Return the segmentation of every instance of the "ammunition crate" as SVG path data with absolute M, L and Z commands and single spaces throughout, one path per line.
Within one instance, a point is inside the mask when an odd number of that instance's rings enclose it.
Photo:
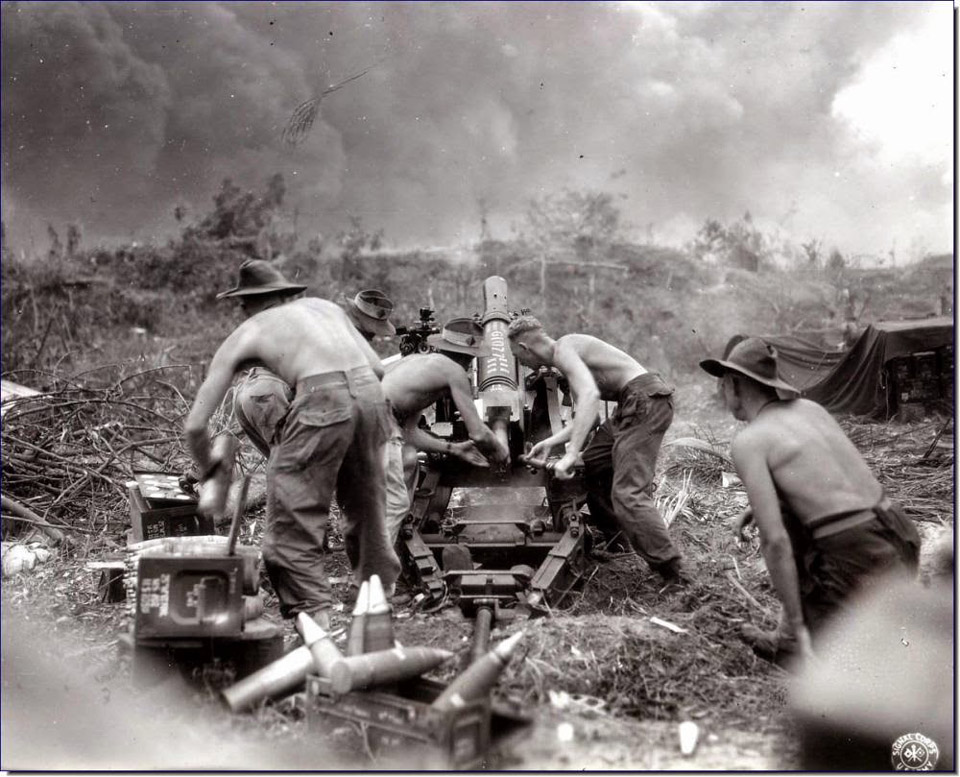
M 941 372 L 941 360 L 935 351 L 913 353 L 909 355 L 892 359 L 887 363 L 888 381 L 888 391 L 892 400 L 891 406 L 896 407 L 909 404 L 932 402 L 943 398 L 943 382 Z M 952 374 L 949 378 L 952 382 Z
M 312 727 L 337 721 L 355 723 L 361 730 L 371 753 L 376 756 L 391 754 L 415 754 L 430 764 L 430 768 L 458 769 L 481 768 L 487 765 L 492 725 L 496 735 L 514 732 L 529 725 L 529 721 L 520 716 L 503 712 L 493 712 L 489 696 L 454 710 L 434 710 L 430 705 L 445 688 L 444 684 L 424 678 L 399 684 L 397 694 L 375 691 L 356 691 L 341 695 L 333 693 L 328 680 L 318 675 L 309 675 L 306 684 L 306 712 L 308 725 Z
M 135 473 L 137 480 L 129 482 L 127 486 L 132 530 L 130 541 L 135 542 L 173 536 L 190 536 L 216 533 L 213 520 L 198 513 L 196 499 L 184 493 L 176 501 L 164 498 L 156 499 L 144 494 L 144 484 L 141 480 L 151 475 L 143 473 Z M 170 474 L 156 473 L 156 477 L 174 478 Z
M 195 556 L 142 556 L 139 561 L 134 624 L 137 639 L 165 637 L 190 637 L 195 638 L 239 636 L 243 626 L 243 558 L 238 556 L 205 557 Z
M 122 639 L 121 646 L 132 653 L 132 679 L 136 686 L 149 687 L 165 680 L 174 674 L 179 674 L 189 683 L 198 687 L 228 685 L 261 669 L 283 656 L 283 627 L 258 618 L 246 622 L 242 633 L 237 637 L 203 639 L 181 638 L 151 638 L 135 639 L 132 634 Z

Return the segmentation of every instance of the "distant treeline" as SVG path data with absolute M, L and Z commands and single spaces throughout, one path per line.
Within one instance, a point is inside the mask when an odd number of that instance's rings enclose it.
M 422 307 L 434 309 L 437 320 L 482 312 L 482 280 L 495 273 L 508 280 L 511 309 L 530 308 L 551 333 L 588 332 L 622 347 L 650 367 L 676 378 L 696 372 L 698 359 L 716 354 L 735 333 L 820 332 L 826 342 L 851 315 L 862 320 L 936 312 L 944 280 L 912 270 L 871 273 L 848 268 L 837 251 L 822 257 L 818 243 L 807 244 L 785 263 L 782 250 L 752 225 L 748 215 L 731 226 L 709 221 L 692 244 L 682 249 L 628 242 L 620 229 L 620 215 L 609 195 L 567 192 L 532 203 L 524 230 L 508 241 L 488 239 L 457 250 L 385 251 L 382 233 L 367 230 L 358 218 L 330 240 L 317 236 L 304 242 L 283 218 L 283 178 L 274 175 L 261 194 L 244 192 L 225 180 L 210 213 L 183 227 L 180 237 L 161 246 L 131 245 L 113 249 L 85 249 L 78 227 L 68 227 L 65 241 L 50 227 L 50 250 L 42 257 L 20 258 L 7 244 L 2 247 L 2 357 L 4 374 L 36 369 L 33 384 L 42 387 L 44 373 L 70 375 L 103 364 L 130 360 L 138 364 L 206 363 L 221 340 L 241 318 L 233 304 L 215 301 L 216 293 L 233 284 L 241 261 L 255 256 L 273 261 L 288 277 L 308 285 L 308 293 L 334 300 L 363 288 L 380 288 L 396 301 L 395 323 L 414 324 Z M 383 355 L 396 351 L 396 343 L 378 343 Z

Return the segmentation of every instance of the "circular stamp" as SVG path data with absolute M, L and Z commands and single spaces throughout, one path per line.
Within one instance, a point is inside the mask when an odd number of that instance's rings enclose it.
M 938 745 L 931 739 L 919 733 L 909 733 L 899 736 L 892 745 L 891 761 L 894 769 L 898 771 L 930 771 L 936 768 L 939 755 Z

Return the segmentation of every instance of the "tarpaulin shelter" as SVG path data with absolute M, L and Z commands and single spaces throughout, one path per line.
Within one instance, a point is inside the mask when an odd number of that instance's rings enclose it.
M 937 374 L 932 379 L 950 382 L 949 390 L 941 391 L 942 397 L 952 399 L 954 322 L 950 317 L 931 318 L 903 321 L 882 321 L 870 325 L 848 351 L 828 351 L 811 342 L 792 335 L 759 335 L 762 339 L 778 350 L 781 376 L 800 390 L 803 396 L 818 402 L 832 412 L 888 417 L 896 411 L 896 398 L 890 398 L 891 362 L 916 354 L 933 352 Z M 744 336 L 738 335 L 728 343 L 726 353 Z

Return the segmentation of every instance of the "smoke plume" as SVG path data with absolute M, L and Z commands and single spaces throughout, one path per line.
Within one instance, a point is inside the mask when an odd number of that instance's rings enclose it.
M 397 244 L 435 245 L 477 239 L 483 202 L 496 235 L 506 236 L 530 198 L 568 187 L 620 194 L 626 222 L 663 240 L 691 234 L 706 218 L 735 219 L 749 209 L 754 219 L 806 238 L 819 238 L 852 252 L 876 252 L 922 240 L 934 250 L 949 246 L 952 202 L 952 136 L 951 3 L 830 3 L 295 3 L 3 3 L 2 9 L 3 121 L 3 217 L 13 240 L 43 235 L 46 222 L 82 224 L 87 239 L 161 239 L 177 232 L 174 206 L 202 215 L 224 176 L 257 190 L 272 173 L 283 172 L 301 236 L 336 230 L 353 214 Z M 857 105 L 894 68 L 916 75 L 903 88 L 925 89 L 942 120 L 925 139 L 935 155 L 883 154 L 884 118 Z M 281 143 L 282 128 L 297 104 L 372 64 L 369 73 L 324 98 L 310 135 L 296 148 Z M 919 46 L 929 54 L 922 62 L 906 56 Z

